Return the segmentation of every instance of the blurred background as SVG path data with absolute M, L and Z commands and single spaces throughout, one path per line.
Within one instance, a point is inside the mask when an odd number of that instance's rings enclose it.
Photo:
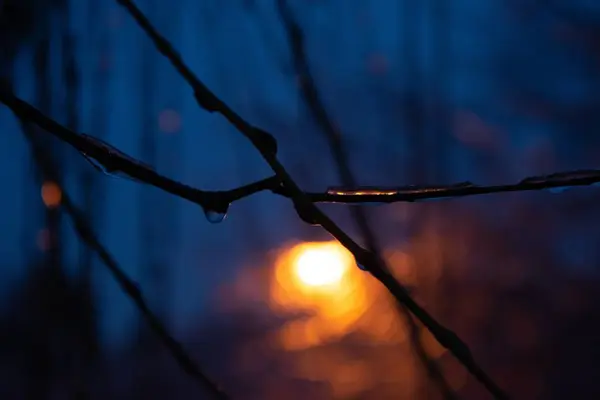
M 440 394 L 415 356 L 405 320 L 380 284 L 356 266 L 351 256 L 319 228 L 302 223 L 289 200 L 264 192 L 234 203 L 222 224 L 209 223 L 200 207 L 125 178 L 100 173 L 77 152 L 17 118 L 5 107 L 0 107 L 0 298 L 0 397 L 7 399 L 87 399 L 210 398 L 181 372 L 95 255 L 81 241 L 60 206 L 67 191 L 108 250 L 141 287 L 152 308 L 201 365 L 235 399 L 438 399 Z M 597 168 L 600 151 L 600 4 L 582 0 L 452 0 L 201 0 L 137 0 L 137 4 L 213 91 L 250 122 L 275 134 L 281 160 L 303 189 L 319 191 L 342 183 L 333 153 L 343 150 L 358 185 L 447 184 L 464 181 L 485 184 L 516 182 L 527 176 L 572 169 Z M 552 192 L 511 193 L 413 204 L 373 205 L 359 209 L 341 205 L 322 205 L 324 210 L 360 243 L 375 242 L 394 272 L 426 309 L 465 340 L 484 369 L 516 399 L 591 399 L 600 397 L 600 226 L 599 187 Z M 221 117 L 197 108 L 193 94 L 122 7 L 110 0 L 1 0 L 0 5 L 0 70 L 19 96 L 72 129 L 96 136 L 180 182 L 207 190 L 228 189 L 269 176 L 270 171 L 253 147 Z M 488 399 L 479 384 L 421 327 L 419 340 L 461 399 Z M 45 171 L 33 157 L 23 131 L 29 130 L 52 156 L 57 173 Z M 361 211 L 368 221 L 373 238 L 356 221 Z

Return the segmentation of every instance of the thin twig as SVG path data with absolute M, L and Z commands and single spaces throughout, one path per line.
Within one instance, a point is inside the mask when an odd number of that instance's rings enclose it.
M 430 314 L 414 301 L 407 291 L 382 265 L 381 259 L 370 251 L 362 247 L 311 202 L 310 198 L 303 192 L 277 158 L 277 142 L 270 133 L 253 126 L 232 110 L 202 83 L 185 64 L 166 39 L 160 35 L 132 0 L 116 0 L 124 6 L 141 27 L 152 40 L 159 51 L 169 60 L 191 86 L 198 104 L 209 112 L 218 112 L 240 131 L 256 148 L 288 191 L 294 204 L 299 217 L 305 221 L 320 225 L 353 254 L 358 264 L 360 264 L 382 283 L 399 302 L 404 305 L 428 328 L 439 343 L 450 351 L 486 388 L 496 399 L 508 398 L 507 394 L 483 371 L 475 361 L 467 345 L 454 333 L 437 322 Z
M 150 167 L 124 153 L 113 146 L 93 136 L 76 133 L 49 117 L 33 106 L 15 96 L 10 90 L 3 86 L 0 89 L 0 101 L 9 107 L 18 117 L 34 123 L 57 138 L 73 147 L 85 157 L 97 168 L 110 175 L 121 176 L 154 186 L 162 190 L 197 204 L 206 210 L 226 212 L 230 203 L 257 192 L 276 186 L 276 180 L 272 178 L 234 189 L 230 191 L 203 191 L 178 182 L 160 174 Z
M 79 237 L 90 249 L 96 253 L 112 275 L 126 295 L 135 305 L 141 313 L 151 328 L 165 346 L 182 369 L 190 376 L 201 384 L 203 388 L 208 389 L 216 398 L 225 400 L 229 398 L 225 392 L 205 374 L 192 358 L 188 355 L 182 344 L 170 334 L 165 326 L 149 307 L 136 283 L 128 276 L 109 252 L 101 243 L 87 221 L 84 214 L 75 204 L 63 185 L 59 182 L 55 182 L 60 188 L 62 193 L 61 200 L 61 206 L 71 219 Z M 52 159 L 37 141 L 28 119 L 24 117 L 20 119 L 23 134 L 29 142 L 33 157 L 39 167 L 45 171 L 50 171 L 56 178 L 54 163 Z
M 278 10 L 286 31 L 294 65 L 301 82 L 301 92 L 309 110 L 329 144 L 339 175 L 344 186 L 356 187 L 356 179 L 350 167 L 348 157 L 341 138 L 342 134 L 336 128 L 332 122 L 318 92 L 317 85 L 310 70 L 306 53 L 302 29 L 294 18 L 286 0 L 278 0 Z M 405 305 L 399 304 L 399 311 L 406 322 L 415 354 L 425 368 L 430 378 L 439 391 L 446 400 L 452 400 L 456 397 L 435 361 L 431 360 L 423 346 L 419 333 L 419 328 Z M 353 207 L 350 211 L 364 239 L 368 249 L 379 256 L 381 252 L 374 232 L 362 207 Z M 381 257 L 383 267 L 389 271 L 389 267 Z
M 223 207 L 262 191 L 270 191 L 283 197 L 292 198 L 292 192 L 281 184 L 280 179 L 274 176 L 232 189 L 223 191 L 207 191 L 194 188 L 160 174 L 140 161 L 129 156 L 115 147 L 95 137 L 74 132 L 44 114 L 39 110 L 6 90 L 0 87 L 0 101 L 6 105 L 18 116 L 34 123 L 60 140 L 70 145 L 88 158 L 103 166 L 104 173 L 124 176 L 155 187 L 209 209 Z M 560 172 L 546 175 L 528 177 L 512 184 L 480 186 L 470 182 L 433 186 L 424 185 L 396 186 L 355 186 L 331 187 L 323 192 L 304 192 L 312 203 L 331 203 L 356 205 L 367 204 L 389 204 L 397 202 L 415 202 L 510 192 L 549 190 L 557 192 L 578 186 L 587 186 L 600 184 L 600 170 L 591 169 Z

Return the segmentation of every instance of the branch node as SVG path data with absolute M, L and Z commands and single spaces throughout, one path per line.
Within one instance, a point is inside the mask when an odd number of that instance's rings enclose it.
M 256 127 L 252 127 L 252 134 L 250 138 L 253 145 L 263 154 L 268 154 L 273 157 L 277 155 L 278 147 L 277 141 L 273 135 L 261 129 Z
M 318 219 L 313 214 L 311 209 L 306 207 L 299 202 L 297 200 L 293 199 L 294 208 L 299 218 L 304 222 L 309 225 L 314 226 L 319 226 L 321 225 Z
M 215 95 L 205 90 L 194 90 L 194 96 L 197 102 L 200 106 L 202 108 L 209 112 L 215 112 L 219 111 L 219 102 Z

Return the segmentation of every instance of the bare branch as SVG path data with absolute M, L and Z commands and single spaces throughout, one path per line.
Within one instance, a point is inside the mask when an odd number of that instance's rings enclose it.
M 91 136 L 75 133 L 43 114 L 39 110 L 18 98 L 0 86 L 0 102 L 4 103 L 19 117 L 34 123 L 59 139 L 69 144 L 80 152 L 104 165 L 104 170 L 110 173 L 120 172 L 143 183 L 149 184 L 182 198 L 193 202 L 208 210 L 226 209 L 229 204 L 259 192 L 267 190 L 281 196 L 294 199 L 293 192 L 281 184 L 281 180 L 274 176 L 226 191 L 204 191 L 193 188 L 165 177 L 115 148 Z M 513 184 L 481 186 L 466 182 L 443 186 L 409 186 L 387 187 L 362 186 L 353 188 L 339 187 L 331 187 L 325 192 L 308 192 L 303 194 L 311 202 L 317 203 L 362 204 L 382 204 L 398 202 L 412 202 L 487 194 L 511 192 L 549 190 L 558 192 L 574 187 L 600 184 L 600 170 L 575 170 L 546 175 L 529 177 Z M 397 284 L 390 283 L 393 278 L 390 274 L 376 275 L 399 301 L 406 301 L 413 307 L 418 307 L 410 297 L 406 298 L 402 293 L 406 289 Z M 369 267 L 368 263 L 378 262 L 369 259 L 369 253 L 358 246 L 348 242 L 344 233 L 340 241 L 356 255 L 362 256 L 359 260 L 367 260 L 362 264 Z M 426 325 L 432 333 L 437 332 L 443 335 L 448 334 L 434 325 L 435 320 L 417 311 L 417 319 L 425 318 L 431 325 Z M 452 345 L 452 335 L 441 345 Z M 329 225 L 325 228 L 329 231 Z
M 362 247 L 357 243 L 325 214 L 314 205 L 311 200 L 299 187 L 276 157 L 277 143 L 274 137 L 269 133 L 251 125 L 219 99 L 192 73 L 165 38 L 158 33 L 132 0 L 116 0 L 126 8 L 152 40 L 159 51 L 168 58 L 193 89 L 198 104 L 210 112 L 219 112 L 243 134 L 256 148 L 288 191 L 300 218 L 320 225 L 333 236 L 353 254 L 358 264 L 368 271 L 382 283 L 399 302 L 405 306 L 428 328 L 439 343 L 446 348 L 498 399 L 504 399 L 508 397 L 475 362 L 467 345 L 454 333 L 437 322 L 430 314 L 414 301 L 407 291 L 385 268 L 380 258 L 372 252 Z
M 225 208 L 232 203 L 259 192 L 268 190 L 280 196 L 292 198 L 291 192 L 280 183 L 280 179 L 274 176 L 232 189 L 223 191 L 206 191 L 194 188 L 164 176 L 113 146 L 92 136 L 74 132 L 44 114 L 36 108 L 15 96 L 4 88 L 0 88 L 0 101 L 6 105 L 18 116 L 37 125 L 57 138 L 69 144 L 89 160 L 94 160 L 94 165 L 102 165 L 102 171 L 108 174 L 120 174 L 143 183 L 148 184 L 210 210 Z M 388 204 L 398 202 L 414 202 L 489 194 L 512 192 L 547 190 L 558 192 L 574 187 L 600 184 L 600 170 L 591 169 L 567 171 L 525 178 L 516 183 L 497 185 L 477 185 L 470 182 L 462 182 L 448 185 L 368 186 L 329 187 L 325 192 L 304 192 L 312 203 L 360 204 Z
M 98 169 L 110 175 L 120 175 L 150 185 L 199 205 L 206 211 L 213 211 L 225 213 L 232 202 L 262 190 L 274 188 L 278 185 L 276 179 L 272 178 L 257 182 L 228 191 L 205 191 L 194 188 L 161 175 L 150 167 L 124 153 L 115 147 L 99 139 L 89 135 L 74 132 L 44 114 L 39 110 L 26 102 L 18 98 L 3 85 L 0 89 L 0 102 L 5 104 L 20 118 L 32 122 L 62 141 L 67 143 L 79 152 Z
M 336 129 L 329 116 L 325 106 L 319 95 L 318 89 L 309 67 L 304 41 L 304 36 L 301 28 L 294 18 L 286 0 L 278 0 L 278 10 L 285 27 L 295 67 L 301 83 L 301 92 L 307 105 L 329 144 L 330 149 L 336 164 L 339 175 L 344 185 L 352 187 L 356 186 L 356 180 L 351 168 L 341 137 L 341 133 Z M 399 311 L 405 320 L 409 330 L 411 342 L 416 356 L 421 361 L 433 383 L 446 400 L 452 400 L 456 397 L 435 361 L 431 360 L 423 346 L 419 334 L 419 328 L 405 305 L 399 303 Z M 364 239 L 368 249 L 377 255 L 382 254 L 374 232 L 362 207 L 353 207 L 350 212 Z M 389 271 L 389 267 L 382 258 L 382 267 Z
M 0 99 L 19 117 L 34 123 L 76 149 L 95 164 L 99 164 L 104 172 L 111 174 L 119 173 L 198 204 L 207 211 L 226 211 L 230 203 L 264 190 L 292 199 L 300 216 L 306 221 L 313 221 L 322 226 L 353 253 L 358 263 L 367 268 L 402 303 L 427 327 L 443 346 L 447 348 L 473 373 L 481 376 L 483 372 L 473 361 L 469 351 L 454 333 L 441 326 L 409 296 L 404 287 L 394 280 L 386 270 L 377 256 L 361 247 L 312 203 L 334 203 L 353 204 L 411 202 L 496 193 L 539 190 L 561 191 L 576 186 L 594 185 L 600 183 L 600 170 L 576 170 L 526 178 L 513 184 L 482 186 L 467 182 L 443 186 L 404 186 L 390 187 L 356 186 L 332 187 L 324 192 L 302 192 L 276 158 L 277 144 L 273 136 L 245 121 L 212 93 L 186 66 L 167 41 L 157 33 L 142 13 L 130 0 L 117 0 L 129 10 L 139 24 L 152 39 L 156 46 L 172 63 L 194 90 L 195 96 L 200 106 L 212 112 L 217 111 L 227 119 L 257 147 L 276 175 L 238 188 L 226 191 L 205 191 L 196 189 L 166 177 L 108 144 L 90 136 L 73 132 L 45 115 L 4 88 L 0 88 Z M 496 398 L 507 398 L 499 389 L 495 393 Z M 487 386 L 494 387 L 493 382 L 486 377 Z
M 204 388 L 209 390 L 216 398 L 225 400 L 229 398 L 227 394 L 203 372 L 193 359 L 189 356 L 181 343 L 170 334 L 165 326 L 149 307 L 138 285 L 127 275 L 107 249 L 103 246 L 85 218 L 85 214 L 78 208 L 63 185 L 59 182 L 55 182 L 60 188 L 62 193 L 61 202 L 61 209 L 65 211 L 71 219 L 79 237 L 90 249 L 96 253 L 126 295 L 134 304 L 141 313 L 150 327 L 164 345 L 181 368 Z M 29 143 L 34 160 L 42 170 L 48 171 L 56 178 L 54 162 L 36 139 L 35 135 L 31 128 L 31 122 L 26 113 L 20 113 L 11 108 L 20 119 L 22 131 Z M 39 119 L 33 121 L 41 127 L 55 131 L 66 131 L 64 137 L 56 136 L 68 143 L 79 143 L 77 139 L 70 141 L 66 139 L 73 139 L 70 135 L 78 135 L 61 126 L 57 123 L 48 119 L 47 124 L 40 124 Z M 4 86 L 1 91 L 2 95 L 1 99 L 4 103 L 6 91 Z M 87 143 L 84 139 L 81 143 Z

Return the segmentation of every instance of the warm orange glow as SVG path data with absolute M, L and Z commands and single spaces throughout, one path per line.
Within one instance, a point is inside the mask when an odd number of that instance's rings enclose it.
M 420 333 L 420 337 L 421 343 L 423 347 L 429 356 L 434 359 L 440 358 L 442 356 L 447 352 L 447 349 L 443 347 L 431 333 L 427 328 L 421 328 Z
M 59 206 L 62 198 L 62 192 L 59 186 L 54 182 L 46 182 L 42 185 L 41 192 L 41 196 L 44 203 L 48 208 L 55 208 Z
M 338 284 L 351 266 L 347 256 L 342 249 L 334 244 L 330 243 L 328 244 L 318 245 L 302 248 L 294 262 L 295 271 L 300 281 L 309 286 L 321 286 Z
M 336 242 L 309 242 L 295 245 L 281 253 L 276 262 L 275 283 L 271 288 L 271 295 L 275 308 L 285 311 L 302 310 L 308 313 L 309 317 L 295 320 L 287 324 L 280 333 L 280 339 L 284 347 L 294 349 L 310 347 L 339 337 L 348 332 L 367 308 L 368 299 L 362 276 L 365 274 L 355 266 L 353 255 Z
M 285 349 L 303 349 L 336 340 L 351 332 L 357 331 L 377 341 L 402 341 L 407 336 L 401 331 L 394 307 L 382 293 L 381 287 L 374 282 L 367 273 L 358 268 L 351 253 L 336 241 L 331 242 L 310 242 L 293 245 L 279 253 L 276 261 L 274 279 L 270 289 L 271 306 L 277 311 L 288 312 L 305 311 L 308 316 L 296 319 L 286 324 L 278 334 L 278 338 Z

